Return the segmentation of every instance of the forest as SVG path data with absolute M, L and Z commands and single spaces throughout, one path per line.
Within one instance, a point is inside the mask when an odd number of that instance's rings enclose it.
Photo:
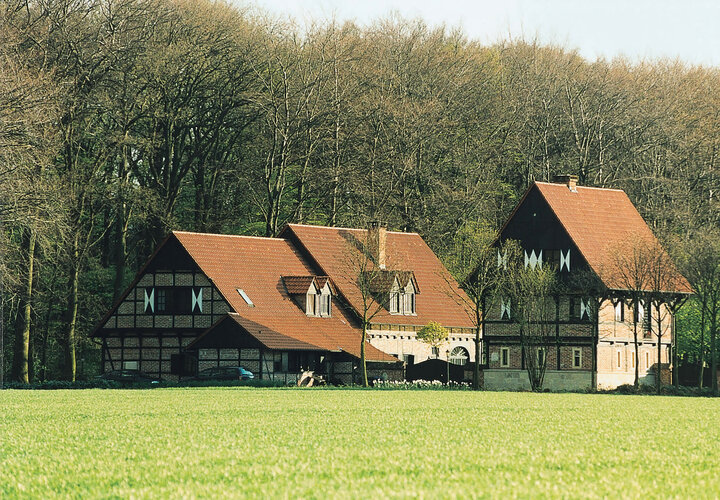
M 699 293 L 685 305 L 678 323 L 680 352 L 693 361 L 707 356 L 720 324 L 720 69 L 670 61 L 586 60 L 569 48 L 513 38 L 486 45 L 470 39 L 460 30 L 392 16 L 365 26 L 328 20 L 304 24 L 272 17 L 256 9 L 206 0 L 6 0 L 0 5 L 0 323 L 4 332 L 5 377 L 9 380 L 86 379 L 98 374 L 100 350 L 89 334 L 165 234 L 174 229 L 272 237 L 288 222 L 364 228 L 371 220 L 387 221 L 391 229 L 419 232 L 441 259 L 451 259 L 468 234 L 496 232 L 532 181 L 549 180 L 556 174 L 577 174 L 580 185 L 623 188 Z

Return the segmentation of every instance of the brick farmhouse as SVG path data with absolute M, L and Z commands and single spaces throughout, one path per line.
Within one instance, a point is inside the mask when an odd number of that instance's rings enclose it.
M 387 231 L 381 223 L 360 229 L 288 224 L 275 239 L 173 231 L 159 246 L 121 298 L 100 322 L 93 335 L 102 341 L 103 369 L 136 369 L 170 380 L 182 379 L 208 367 L 243 365 L 259 378 L 293 383 L 301 370 L 313 370 L 333 382 L 358 383 L 363 295 L 358 284 L 361 273 L 373 272 L 369 308 L 372 313 L 365 352 L 370 376 L 402 380 L 407 366 L 435 357 L 466 366 L 475 359 L 474 325 L 458 296 L 464 294 L 419 234 Z M 554 265 L 563 281 L 579 273 L 592 273 L 603 285 L 603 291 L 576 289 L 554 297 L 553 333 L 540 353 L 546 362 L 545 387 L 555 389 L 607 388 L 633 382 L 637 362 L 643 383 L 652 383 L 659 369 L 667 371 L 673 339 L 673 308 L 692 292 L 686 280 L 673 269 L 673 286 L 663 292 L 662 301 L 639 302 L 635 312 L 628 292 L 616 279 L 613 256 L 633 241 L 658 242 L 623 190 L 577 187 L 575 178 L 567 176 L 561 183 L 535 183 L 530 187 L 502 229 L 497 240 L 516 239 L 523 249 L 526 266 Z M 481 351 L 484 386 L 489 389 L 525 389 L 530 387 L 524 364 L 525 354 L 510 303 L 499 302 L 483 317 Z M 449 330 L 448 344 L 437 351 L 416 339 L 417 331 L 431 321 L 439 322 Z M 633 313 L 642 318 L 639 357 L 634 359 Z M 656 363 L 659 343 L 661 363 Z
M 451 296 L 462 293 L 432 251 L 418 234 L 390 232 L 379 224 L 368 230 L 349 229 L 289 224 L 276 239 L 173 231 L 153 254 L 117 304 L 104 317 L 93 334 L 102 340 L 103 369 L 137 369 L 170 381 L 189 376 L 204 368 L 241 365 L 254 372 L 257 378 L 294 382 L 299 372 L 310 369 L 334 382 L 351 383 L 359 381 L 361 295 L 357 286 L 359 269 L 353 264 L 364 258 L 376 274 L 371 295 L 373 316 L 366 347 L 369 376 L 403 379 L 403 361 L 411 364 L 432 356 L 431 347 L 415 340 L 415 332 L 431 320 L 443 323 L 451 331 L 450 348 L 454 362 L 464 364 L 473 356 L 472 327 L 467 316 Z
M 525 266 L 554 265 L 568 292 L 553 296 L 554 319 L 545 345 L 537 348 L 540 352 L 531 354 L 545 358 L 545 387 L 560 390 L 578 390 L 590 388 L 611 388 L 634 382 L 636 363 L 641 384 L 653 384 L 659 369 L 663 374 L 664 383 L 669 383 L 669 365 L 674 336 L 674 308 L 692 292 L 687 281 L 665 257 L 666 269 L 654 270 L 663 274 L 663 290 L 653 289 L 650 276 L 638 276 L 643 286 L 633 291 L 628 289 L 627 271 L 624 276 L 617 267 L 633 258 L 622 258 L 641 249 L 650 249 L 667 257 L 650 229 L 623 190 L 577 186 L 577 177 L 561 176 L 556 183 L 535 182 L 526 192 L 500 232 L 499 241 L 510 239 L 520 241 Z M 483 337 L 487 363 L 484 370 L 484 386 L 489 389 L 526 389 L 530 387 L 525 367 L 525 354 L 516 323 L 513 319 L 513 306 L 500 300 L 488 311 L 483 321 Z M 637 360 L 635 354 L 634 329 L 639 328 Z M 657 260 L 651 255 L 636 255 L 639 260 Z M 637 274 L 653 272 L 639 265 Z

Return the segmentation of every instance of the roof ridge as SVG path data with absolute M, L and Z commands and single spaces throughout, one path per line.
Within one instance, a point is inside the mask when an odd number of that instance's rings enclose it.
M 223 234 L 221 233 L 207 233 L 199 232 L 185 231 L 173 230 L 171 233 L 176 234 L 197 235 L 204 236 L 227 237 L 232 238 L 255 239 L 266 241 L 274 241 L 287 242 L 284 238 L 271 237 L 267 237 L 248 235 Z
M 361 231 L 367 231 L 367 228 L 353 228 L 337 226 L 328 226 L 308 224 L 292 223 L 288 223 L 287 226 L 298 227 L 306 227 L 324 229 L 338 230 Z M 409 235 L 419 235 L 419 232 L 393 231 L 388 230 L 387 233 Z
M 624 189 L 591 186 L 577 185 L 576 188 L 585 189 L 605 190 L 610 191 L 617 191 L 625 193 Z M 537 184 L 540 184 L 554 186 L 567 186 L 562 183 L 557 183 L 542 181 L 533 181 Z

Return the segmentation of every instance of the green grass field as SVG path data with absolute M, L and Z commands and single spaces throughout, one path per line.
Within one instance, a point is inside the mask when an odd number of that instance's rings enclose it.
M 720 493 L 720 399 L 605 395 L 424 391 L 302 390 L 232 388 L 196 389 L 44 391 L 5 391 L 0 394 L 0 498 L 194 498 L 467 497 L 717 497 Z

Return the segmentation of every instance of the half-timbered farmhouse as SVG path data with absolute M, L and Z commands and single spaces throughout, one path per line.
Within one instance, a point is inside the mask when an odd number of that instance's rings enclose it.
M 639 243 L 664 253 L 652 232 L 623 190 L 579 187 L 575 176 L 563 176 L 555 183 L 536 182 L 528 190 L 500 232 L 499 241 L 511 239 L 521 242 L 525 266 L 554 266 L 561 280 L 568 285 L 567 292 L 554 297 L 554 318 L 550 335 L 534 355 L 546 362 L 545 387 L 556 389 L 610 388 L 634 383 L 636 365 L 641 383 L 653 383 L 659 372 L 667 382 L 674 331 L 673 309 L 691 292 L 690 284 L 673 268 L 660 270 L 667 275 L 662 289 L 653 289 L 647 278 L 641 290 L 632 290 L 618 268 L 623 261 L 621 256 L 635 251 Z M 500 300 L 484 317 L 484 345 L 488 355 L 483 379 L 487 389 L 529 388 L 529 381 L 525 368 L 525 349 L 513 316 L 513 304 Z M 634 328 L 639 328 L 639 356 L 635 355 Z M 600 283 L 585 289 L 579 283 Z
M 373 314 L 366 351 L 370 376 L 403 378 L 403 362 L 412 363 L 431 357 L 451 357 L 453 362 L 464 364 L 473 356 L 472 325 L 452 296 L 460 292 L 436 256 L 418 234 L 389 232 L 378 223 L 368 230 L 336 228 L 290 224 L 276 239 L 173 231 L 157 249 L 115 306 L 106 314 L 93 334 L 102 340 L 104 369 L 136 369 L 170 380 L 192 375 L 205 367 L 242 365 L 255 373 L 256 378 L 293 382 L 299 372 L 310 369 L 334 382 L 350 383 L 358 380 L 361 337 L 362 295 L 358 286 L 358 269 L 353 265 L 366 257 L 368 261 L 362 272 L 374 272 L 371 310 Z M 439 321 L 452 332 L 447 352 L 433 354 L 430 347 L 415 340 L 415 332 L 430 321 Z

